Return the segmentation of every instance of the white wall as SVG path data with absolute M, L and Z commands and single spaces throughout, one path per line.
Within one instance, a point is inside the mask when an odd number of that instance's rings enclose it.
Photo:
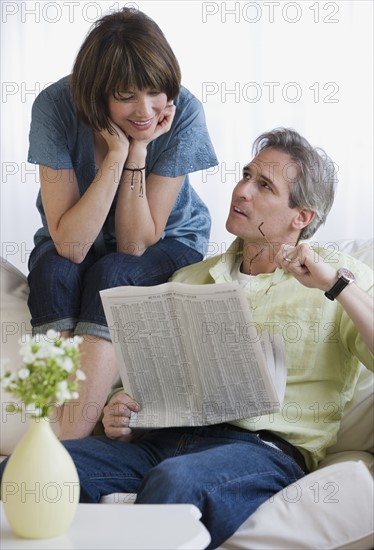
M 184 84 L 203 101 L 210 134 L 220 160 L 219 168 L 192 176 L 193 183 L 210 208 L 213 220 L 210 253 L 222 250 L 233 238 L 224 228 L 232 188 L 239 178 L 243 164 L 250 160 L 252 142 L 259 133 L 277 126 L 294 127 L 313 144 L 325 148 L 338 166 L 340 181 L 336 201 L 327 223 L 315 236 L 315 240 L 334 240 L 353 237 L 367 238 L 373 236 L 373 104 L 373 54 L 372 33 L 373 3 L 369 1 L 254 1 L 230 2 L 170 1 L 119 2 L 109 1 L 54 1 L 31 2 L 2 0 L 1 5 L 2 56 L 1 63 L 2 93 L 1 108 L 2 126 L 1 145 L 2 167 L 1 202 L 1 254 L 25 273 L 34 231 L 40 226 L 34 205 L 38 186 L 37 168 L 26 163 L 31 105 L 37 93 L 49 83 L 70 72 L 75 55 L 92 23 L 106 12 L 127 5 L 134 5 L 155 19 L 165 33 L 181 64 Z

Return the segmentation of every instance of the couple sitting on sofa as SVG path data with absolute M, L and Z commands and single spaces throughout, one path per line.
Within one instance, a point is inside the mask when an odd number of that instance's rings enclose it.
M 295 323 L 301 336 L 297 339 L 285 338 L 284 343 L 288 373 L 284 402 L 280 413 L 211 426 L 159 429 L 133 435 L 129 427 L 129 417 L 140 405 L 123 391 L 117 392 L 104 408 L 103 423 L 106 435 L 66 440 L 64 444 L 74 459 L 80 477 L 82 502 L 100 502 L 103 496 L 116 492 L 137 493 L 136 503 L 193 503 L 201 510 L 202 520 L 211 534 L 210 548 L 216 548 L 231 536 L 262 503 L 315 468 L 325 455 L 326 449 L 335 442 L 344 406 L 352 398 L 359 373 L 359 363 L 373 370 L 373 336 L 372 271 L 362 263 L 335 250 L 309 246 L 306 242 L 325 221 L 333 202 L 336 177 L 332 161 L 320 150 L 314 148 L 296 132 L 288 129 L 278 129 L 259 136 L 254 145 L 254 159 L 243 168 L 243 176 L 234 189 L 226 226 L 237 238 L 227 252 L 220 257 L 210 258 L 181 269 L 172 276 L 173 281 L 194 284 L 215 284 L 235 280 L 244 286 L 254 322 L 261 327 L 281 332 L 287 323 Z

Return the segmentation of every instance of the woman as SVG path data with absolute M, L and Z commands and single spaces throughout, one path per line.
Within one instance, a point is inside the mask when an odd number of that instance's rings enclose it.
M 39 165 L 41 187 L 37 202 L 43 225 L 34 236 L 35 247 L 30 256 L 28 281 L 30 288 L 29 305 L 34 333 L 44 334 L 51 327 L 65 335 L 78 334 L 82 336 L 82 367 L 88 379 L 80 386 L 80 399 L 64 406 L 61 422 L 61 439 L 73 439 L 89 435 L 99 417 L 109 391 L 118 374 L 111 338 L 99 295 L 99 290 L 122 285 L 154 285 L 164 283 L 176 269 L 201 260 L 210 230 L 210 214 L 189 183 L 188 173 L 216 165 L 217 161 L 206 127 L 204 114 L 200 102 L 182 86 L 179 65 L 161 30 L 149 17 L 135 9 L 124 8 L 99 20 L 87 36 L 77 55 L 72 73 L 44 90 L 33 104 L 28 161 Z

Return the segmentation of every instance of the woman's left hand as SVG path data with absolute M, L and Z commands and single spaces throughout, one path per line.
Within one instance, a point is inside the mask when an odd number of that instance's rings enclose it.
M 175 115 L 176 107 L 171 100 L 166 106 L 159 116 L 159 118 L 153 134 L 151 137 L 141 141 L 146 144 L 147 144 L 153 141 L 170 130 Z M 130 141 L 133 143 L 138 140 L 131 139 Z
M 170 129 L 176 112 L 176 108 L 172 101 L 169 101 L 159 118 L 154 134 L 153 138 L 151 140 L 155 139 L 161 135 L 168 132 Z

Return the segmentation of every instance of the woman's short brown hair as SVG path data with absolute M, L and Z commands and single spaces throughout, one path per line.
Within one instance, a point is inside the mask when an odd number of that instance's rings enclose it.
M 70 89 L 77 111 L 78 117 L 86 124 L 96 130 L 111 129 L 109 120 L 108 103 L 109 97 L 134 88 L 141 90 L 150 89 L 166 93 L 168 100 L 175 99 L 180 92 L 181 74 L 178 62 L 170 46 L 158 25 L 148 16 L 134 8 L 123 8 L 122 10 L 105 16 L 96 22 L 78 52 L 70 79 Z

